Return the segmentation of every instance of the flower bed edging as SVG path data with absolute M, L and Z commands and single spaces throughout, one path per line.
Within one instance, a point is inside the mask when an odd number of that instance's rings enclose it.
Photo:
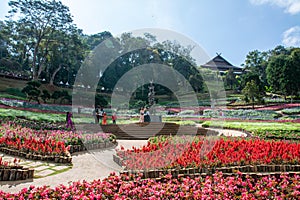
M 71 154 L 74 153 L 82 151 L 90 150 L 94 150 L 98 149 L 101 150 L 114 148 L 118 146 L 118 143 L 116 142 L 104 142 L 102 143 L 87 144 L 75 145 L 70 145 L 70 149 L 69 151 Z
M 7 147 L 0 147 L 0 151 L 9 155 L 22 157 L 28 159 L 33 160 L 37 160 L 53 162 L 58 163 L 72 163 L 72 159 L 71 154 L 77 152 L 86 151 L 84 150 L 106 149 L 115 148 L 118 144 L 119 143 L 105 142 L 103 143 L 92 144 L 80 145 L 70 145 L 70 149 L 69 154 L 68 152 L 66 156 L 54 155 L 44 155 L 29 153 L 24 152 L 13 149 L 11 149 Z
M 300 165 L 261 165 L 253 166 L 248 165 L 248 166 L 223 167 L 221 168 L 192 168 L 174 169 L 160 170 L 162 169 L 144 170 L 125 170 L 119 174 L 128 175 L 132 175 L 136 176 L 140 175 L 144 178 L 161 178 L 169 174 L 171 174 L 173 178 L 183 177 L 190 176 L 202 176 L 211 175 L 217 172 L 221 172 L 230 176 L 231 176 L 239 172 L 244 175 L 257 176 L 269 174 L 279 174 L 283 173 L 296 174 L 300 174 Z
M 70 154 L 65 156 L 55 155 L 47 155 L 35 154 L 23 152 L 5 147 L 0 147 L 0 151 L 5 153 L 9 155 L 17 156 L 27 158 L 25 159 L 36 160 L 48 161 L 58 163 L 70 163 L 72 162 L 72 158 Z
M 194 175 L 204 174 L 209 175 L 214 173 L 218 171 L 226 174 L 233 174 L 239 172 L 246 174 L 257 174 L 261 173 L 294 172 L 300 172 L 300 165 L 292 165 L 294 164 L 286 165 L 263 165 L 265 164 L 257 165 L 251 165 L 235 166 L 221 167 L 203 168 L 195 167 L 191 168 L 173 169 L 161 169 L 139 170 L 130 170 L 123 166 L 123 161 L 118 155 L 113 155 L 114 162 L 125 169 L 125 170 L 119 174 L 123 174 L 127 175 L 132 174 L 137 175 L 142 174 L 142 178 L 159 178 L 165 175 L 170 174 L 175 178 L 177 177 L 189 175 L 196 176 Z
M 21 166 L 13 166 L 11 167 L 0 167 L 0 181 L 15 181 L 20 180 L 33 179 L 34 173 L 34 169 L 30 168 L 25 168 Z

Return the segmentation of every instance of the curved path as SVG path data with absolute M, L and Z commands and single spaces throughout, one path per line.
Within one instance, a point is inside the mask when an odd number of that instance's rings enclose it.
M 63 173 L 47 177 L 24 181 L 13 181 L 15 182 L 8 181 L 4 182 L 0 182 L 0 190 L 14 193 L 19 191 L 23 188 L 29 187 L 30 185 L 39 186 L 48 185 L 52 187 L 57 186 L 61 184 L 68 185 L 69 182 L 73 181 L 84 180 L 91 181 L 97 179 L 103 179 L 108 176 L 112 172 L 119 172 L 123 169 L 115 163 L 112 158 L 115 153 L 115 149 L 109 149 L 107 150 L 87 151 L 73 154 L 72 157 L 73 168 Z M 130 140 L 121 140 L 123 141 L 118 141 L 119 145 L 117 148 L 120 148 L 121 144 L 125 148 L 130 148 L 133 146 L 141 146 L 147 144 L 147 140 L 140 140 L 136 141 Z
M 23 188 L 26 188 L 33 184 L 36 187 L 47 185 L 53 187 L 57 186 L 61 184 L 68 185 L 69 182 L 74 181 L 84 180 L 91 181 L 97 179 L 103 179 L 108 176 L 112 172 L 119 172 L 123 169 L 112 160 L 113 156 L 116 152 L 115 149 L 106 149 L 108 150 L 103 150 L 87 151 L 73 154 L 72 156 L 73 168 L 63 173 L 51 176 L 25 181 L 4 182 L 0 182 L 0 189 L 6 192 L 10 192 L 15 193 L 19 191 Z M 130 149 L 133 146 L 137 147 L 142 146 L 147 144 L 147 140 L 119 140 L 117 149 L 122 146 L 126 149 Z M 223 129 L 212 129 L 219 131 L 221 134 L 229 136 L 246 136 L 246 134 L 240 131 Z

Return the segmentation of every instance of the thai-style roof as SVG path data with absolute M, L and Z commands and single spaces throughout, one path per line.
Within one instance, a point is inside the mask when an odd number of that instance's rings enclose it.
M 205 64 L 200 67 L 207 68 L 208 68 L 212 70 L 217 70 L 221 73 L 223 73 L 229 70 L 230 69 L 232 69 L 234 73 L 242 73 L 243 69 L 243 68 L 235 66 L 234 66 L 219 54 L 217 52 L 217 56 L 213 58 L 213 59 L 209 61 Z

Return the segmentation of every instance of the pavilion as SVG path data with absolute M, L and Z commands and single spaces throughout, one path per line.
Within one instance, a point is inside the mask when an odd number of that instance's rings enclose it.
M 211 60 L 206 63 L 207 64 L 201 65 L 201 67 L 206 68 L 213 70 L 218 70 L 221 75 L 222 75 L 229 70 L 232 69 L 234 74 L 242 74 L 243 72 L 243 68 L 241 67 L 233 66 L 232 64 L 222 57 L 220 53 L 217 53 L 217 56 L 215 57 Z

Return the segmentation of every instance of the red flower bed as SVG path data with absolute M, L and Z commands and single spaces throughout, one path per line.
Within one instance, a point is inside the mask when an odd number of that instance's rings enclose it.
M 61 185 L 54 188 L 49 188 L 48 186 L 38 187 L 31 186 L 23 189 L 18 193 L 13 194 L 4 192 L 0 190 L 0 199 L 16 199 L 20 200 L 29 199 L 93 199 L 114 199 L 118 200 L 129 199 L 222 199 L 226 200 L 233 199 L 240 199 L 244 200 L 253 199 L 300 199 L 300 176 L 296 175 L 292 176 L 283 174 L 279 177 L 274 176 L 266 176 L 256 179 L 249 177 L 242 178 L 240 175 L 229 177 L 224 177 L 222 173 L 216 173 L 205 178 L 198 177 L 194 178 L 187 177 L 187 178 L 174 179 L 167 175 L 165 179 L 159 180 L 147 179 L 143 180 L 138 177 L 136 178 L 125 176 L 117 176 L 113 174 L 102 181 L 96 180 L 89 182 L 85 181 L 79 182 L 74 182 L 67 186 Z
M 69 150 L 69 147 L 65 147 L 65 146 L 64 142 L 51 139 L 47 139 L 47 140 L 42 139 L 28 138 L 30 139 L 25 138 L 21 138 L 15 137 L 16 138 L 1 137 L 0 140 L 0 146 L 4 146 L 9 148 L 12 149 L 19 150 L 26 153 L 37 153 L 40 155 L 67 155 L 67 151 Z
M 10 124 L 3 124 L 0 128 L 0 147 L 8 147 L 6 148 L 17 150 L 21 152 L 28 153 L 43 155 L 57 155 L 61 156 L 68 155 L 69 146 L 68 148 L 65 144 L 65 140 L 59 139 L 59 137 L 55 137 L 54 133 L 58 134 L 67 133 L 69 132 L 51 131 L 38 131 L 18 126 L 13 126 Z M 47 135 L 51 133 L 51 135 Z
M 291 143 L 283 141 L 267 141 L 259 139 L 250 140 L 240 139 L 222 139 L 218 140 L 214 139 L 208 140 L 198 137 L 191 141 L 191 138 L 186 137 L 184 138 L 169 138 L 164 141 L 160 141 L 156 143 L 152 143 L 148 142 L 148 145 L 144 146 L 140 149 L 136 148 L 132 150 L 118 151 L 117 154 L 123 160 L 123 164 L 128 170 L 133 169 L 150 169 L 194 167 L 214 167 L 255 164 L 299 164 L 300 158 L 300 143 Z

